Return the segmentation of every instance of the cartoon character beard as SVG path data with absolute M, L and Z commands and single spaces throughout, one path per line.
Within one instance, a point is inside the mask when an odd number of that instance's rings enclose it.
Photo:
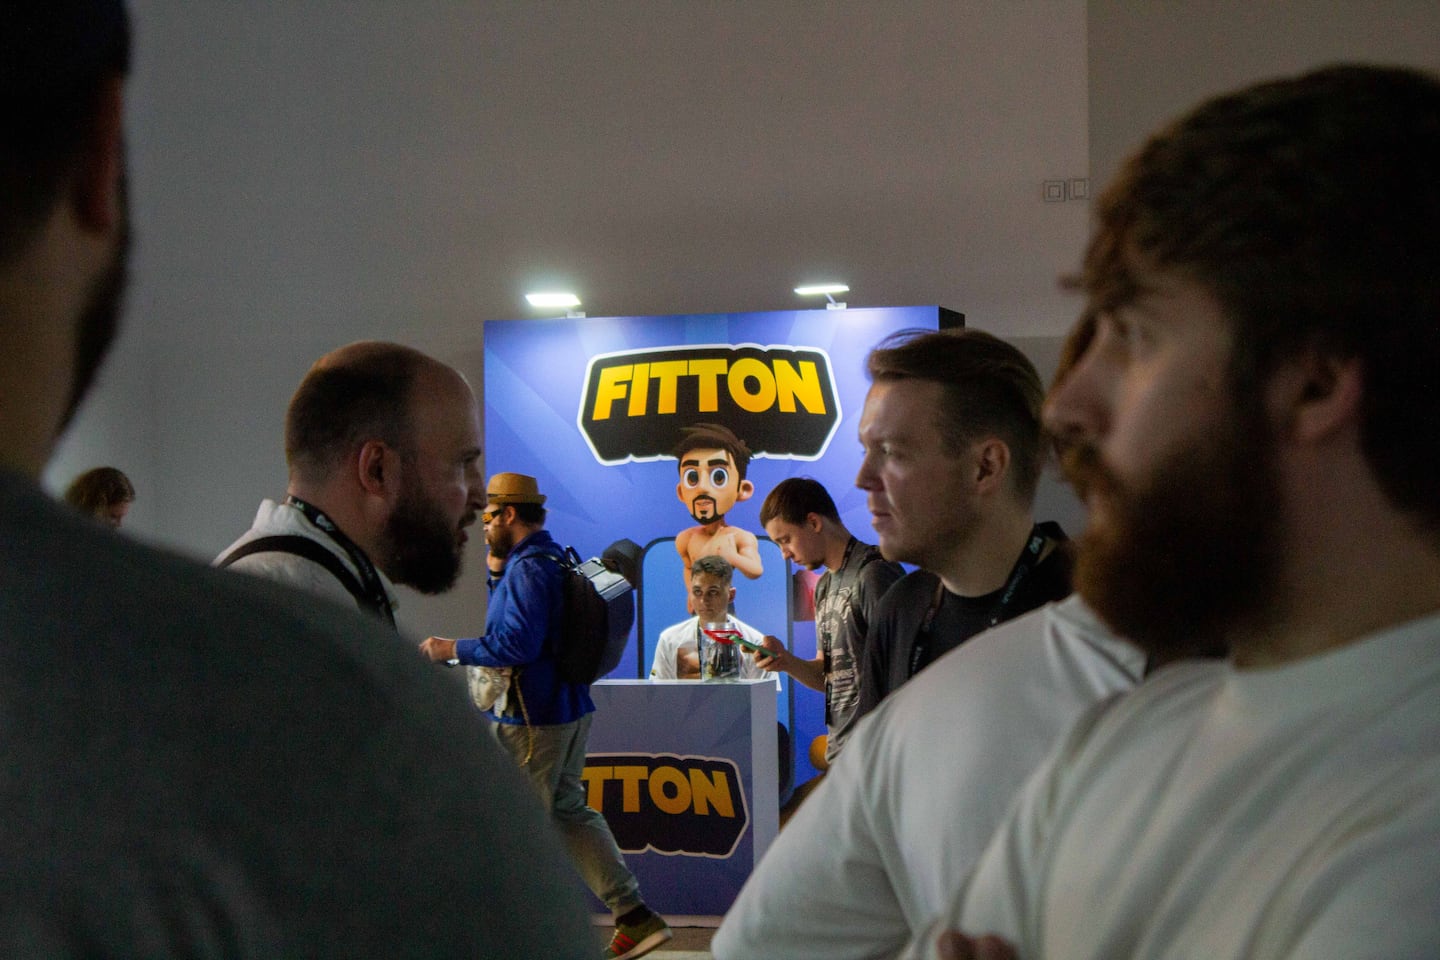
M 718 502 L 707 495 L 696 497 L 691 503 L 690 510 L 692 518 L 698 523 L 703 525 L 723 521 L 725 515 L 717 512 Z M 700 505 L 702 502 L 708 505 L 712 516 L 706 517 L 701 515 Z
M 1139 483 L 1126 486 L 1104 465 L 1094 447 L 1077 445 L 1066 451 L 1063 464 L 1066 475 L 1085 499 L 1104 502 L 1103 523 L 1092 520 L 1078 542 L 1074 587 L 1112 628 L 1162 662 L 1187 656 L 1223 654 L 1226 638 L 1239 630 L 1261 630 L 1267 627 L 1266 605 L 1278 579 L 1279 558 L 1276 554 L 1280 494 L 1274 454 L 1265 423 L 1235 402 L 1225 423 L 1163 460 Z

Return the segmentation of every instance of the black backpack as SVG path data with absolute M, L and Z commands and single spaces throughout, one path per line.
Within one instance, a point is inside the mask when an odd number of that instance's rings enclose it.
M 566 547 L 563 558 L 545 554 L 562 568 L 563 603 L 560 639 L 556 659 L 559 679 L 571 684 L 590 684 L 614 670 L 622 659 L 635 618 L 634 585 L 638 577 L 639 546 L 626 538 L 610 545 L 600 557 L 583 560 L 573 547 Z

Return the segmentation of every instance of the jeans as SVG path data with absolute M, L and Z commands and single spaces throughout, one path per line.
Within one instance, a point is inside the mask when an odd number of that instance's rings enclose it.
M 490 724 L 498 743 L 520 763 L 530 750 L 533 733 L 533 751 L 529 763 L 519 768 L 529 779 L 560 832 L 572 862 L 587 887 L 617 916 L 643 904 L 637 879 L 630 872 L 602 814 L 588 806 L 582 775 L 593 712 L 570 724 L 533 726 L 494 723 Z

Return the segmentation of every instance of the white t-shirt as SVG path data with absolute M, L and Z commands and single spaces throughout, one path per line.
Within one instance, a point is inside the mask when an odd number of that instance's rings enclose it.
M 697 647 L 698 614 L 688 619 L 663 630 L 657 639 L 650 679 L 680 680 L 677 670 L 677 658 L 682 651 L 694 653 Z M 765 677 L 765 672 L 759 668 L 750 652 L 741 648 L 740 663 L 740 674 L 742 679 L 756 679 Z M 739 630 L 746 640 L 758 644 L 763 640 L 764 634 L 734 617 L 729 617 L 727 622 Z
M 1015 943 L 1024 960 L 1190 957 L 1218 960 L 1429 958 L 1440 956 L 1440 615 L 1434 615 L 1275 669 L 1238 670 L 1227 663 L 1185 664 L 1162 670 L 1130 695 L 1087 716 L 1024 791 L 976 869 L 970 887 L 941 921 L 912 944 L 910 956 L 933 956 L 934 933 L 940 926 L 999 934 Z
M 1139 681 L 1146 660 L 1139 650 L 1113 637 L 1076 597 L 1032 611 L 976 637 L 937 660 L 863 719 L 826 777 L 784 829 L 748 881 L 712 942 L 713 956 L 726 960 L 766 956 L 839 960 L 893 956 L 918 928 L 954 897 L 1022 783 L 1088 706 Z

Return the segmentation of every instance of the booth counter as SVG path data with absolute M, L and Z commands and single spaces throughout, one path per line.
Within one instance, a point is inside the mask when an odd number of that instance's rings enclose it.
M 584 776 L 590 805 L 604 814 L 649 906 L 676 922 L 681 917 L 719 917 L 729 908 L 753 868 L 777 834 L 779 801 L 776 696 L 773 678 L 729 682 L 602 680 L 590 688 L 597 708 L 590 734 Z

